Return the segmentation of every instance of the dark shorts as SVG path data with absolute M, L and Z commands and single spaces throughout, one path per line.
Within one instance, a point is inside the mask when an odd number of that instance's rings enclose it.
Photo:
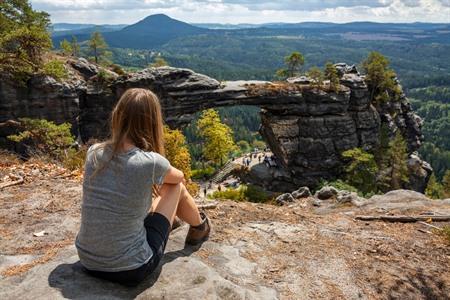
M 141 282 L 157 268 L 163 256 L 164 252 L 170 232 L 171 227 L 169 221 L 162 215 L 158 213 L 154 213 L 148 215 L 143 222 L 147 232 L 147 241 L 153 252 L 153 255 L 149 262 L 136 269 L 116 272 L 107 272 L 87 270 L 88 273 L 96 277 L 115 282 L 128 286 L 136 286 Z

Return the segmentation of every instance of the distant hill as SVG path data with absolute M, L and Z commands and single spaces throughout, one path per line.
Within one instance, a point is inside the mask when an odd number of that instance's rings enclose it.
M 165 15 L 160 14 L 150 16 L 142 20 L 135 24 L 126 27 L 121 30 L 113 32 L 105 33 L 104 36 L 108 44 L 113 47 L 143 49 L 150 49 L 164 44 L 176 38 L 197 35 L 209 32 L 209 29 L 201 28 L 171 18 Z
M 162 14 L 158 14 L 149 16 L 142 20 L 132 25 L 119 27 L 122 25 L 105 25 L 94 27 L 79 26 L 74 30 L 61 32 L 57 31 L 53 33 L 53 39 L 56 46 L 63 39 L 75 35 L 79 41 L 83 41 L 89 39 L 90 35 L 93 31 L 101 31 L 107 43 L 112 47 L 123 48 L 146 49 L 151 49 L 162 45 L 172 40 L 180 37 L 184 37 L 202 34 L 210 32 L 209 29 L 197 27 L 184 22 L 179 21 Z

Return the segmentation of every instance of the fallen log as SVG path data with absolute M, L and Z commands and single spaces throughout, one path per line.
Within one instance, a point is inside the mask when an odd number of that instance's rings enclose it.
M 356 220 L 367 221 L 378 221 L 393 222 L 408 223 L 412 223 L 422 221 L 426 221 L 430 220 L 436 222 L 443 222 L 450 221 L 450 215 L 440 215 L 418 216 L 410 216 L 400 215 L 398 216 L 356 216 L 355 218 Z
M 1 190 L 8 187 L 17 185 L 22 184 L 24 183 L 24 179 L 21 176 L 21 178 L 15 181 L 10 182 L 6 183 L 0 185 L 0 190 Z
M 199 210 L 200 209 L 213 209 L 217 208 L 217 203 L 212 203 L 214 204 L 209 204 L 199 205 L 197 206 Z

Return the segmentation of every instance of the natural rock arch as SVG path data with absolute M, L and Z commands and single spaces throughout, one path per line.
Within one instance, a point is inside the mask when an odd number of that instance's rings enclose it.
M 381 121 L 385 122 L 394 130 L 399 128 L 407 139 L 410 152 L 417 150 L 421 143 L 420 119 L 413 112 L 405 96 L 399 103 L 387 103 L 388 107 L 378 111 L 371 105 L 368 90 L 363 77 L 359 75 L 355 68 L 343 64 L 337 65 L 341 78 L 340 92 L 325 91 L 321 89 L 313 89 L 306 81 L 276 83 L 257 81 L 243 81 L 221 82 L 190 70 L 167 67 L 149 69 L 119 77 L 111 72 L 109 80 L 99 80 L 97 67 L 82 59 L 69 61 L 72 71 L 71 79 L 61 84 L 48 77 L 37 77 L 31 80 L 26 88 L 18 88 L 4 82 L 0 82 L 0 108 L 2 112 L 0 122 L 23 116 L 44 118 L 60 122 L 67 121 L 72 123 L 83 140 L 105 137 L 108 131 L 107 122 L 111 110 L 115 102 L 126 89 L 134 87 L 147 88 L 157 93 L 160 98 L 166 122 L 172 127 L 180 127 L 190 122 L 196 112 L 209 108 L 225 106 L 244 105 L 255 105 L 261 107 L 261 134 L 283 165 L 275 178 L 265 184 L 275 186 L 280 190 L 288 190 L 300 185 L 314 186 L 319 180 L 336 178 L 340 173 L 342 163 L 340 155 L 343 151 L 356 147 L 371 149 L 378 143 Z M 396 119 L 391 118 L 391 114 L 383 111 L 395 110 Z M 5 143 L 4 134 L 0 129 L 0 143 Z

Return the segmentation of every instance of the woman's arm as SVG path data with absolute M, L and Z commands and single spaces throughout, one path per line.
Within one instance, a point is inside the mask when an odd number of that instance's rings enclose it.
M 185 183 L 185 179 L 184 174 L 183 172 L 171 166 L 167 172 L 164 178 L 164 183 L 168 184 L 172 184 Z

